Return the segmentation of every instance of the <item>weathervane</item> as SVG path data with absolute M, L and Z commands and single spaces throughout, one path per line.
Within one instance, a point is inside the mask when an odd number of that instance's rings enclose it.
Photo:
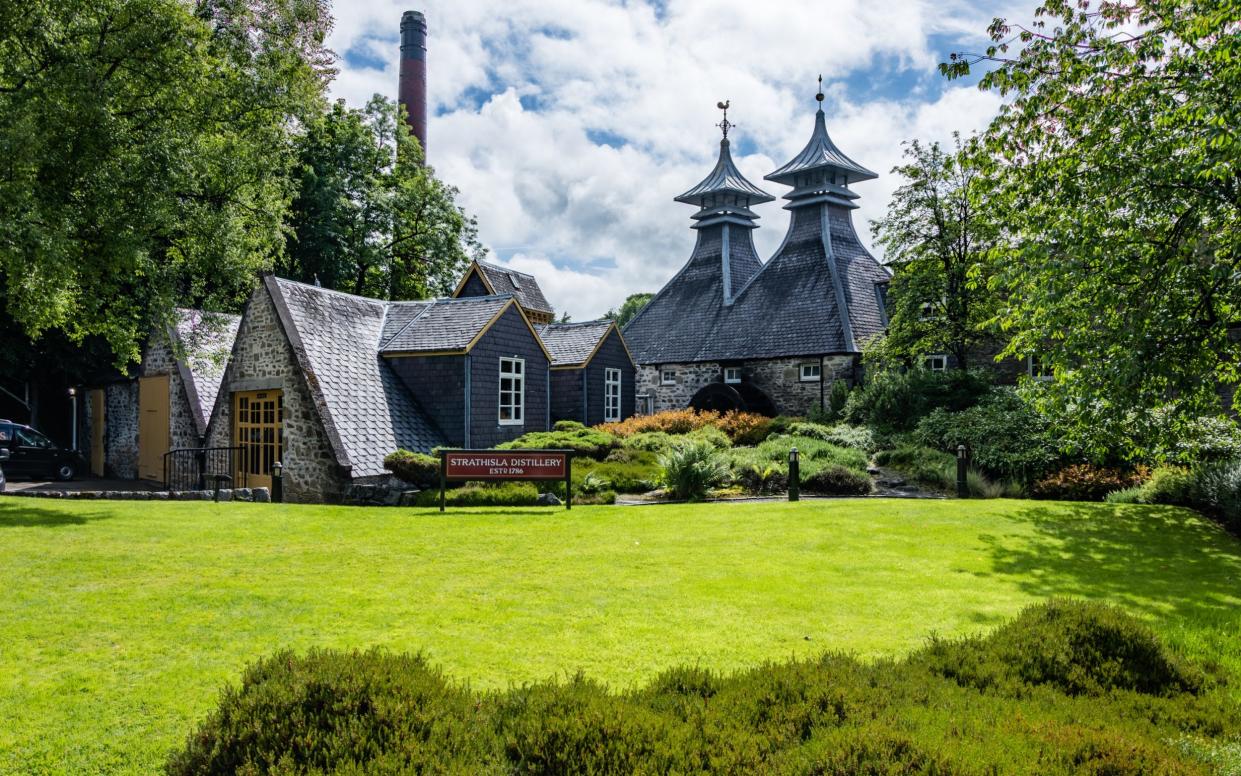
M 818 77 L 818 90 L 815 97 L 817 101 L 821 104 L 824 100 L 825 96 L 822 89 L 822 77 L 821 73 Z
M 715 125 L 722 130 L 724 139 L 727 139 L 728 131 L 736 125 L 728 121 L 727 116 L 727 111 L 730 106 L 730 101 L 728 100 L 717 103 L 717 107 L 723 111 L 723 121 Z

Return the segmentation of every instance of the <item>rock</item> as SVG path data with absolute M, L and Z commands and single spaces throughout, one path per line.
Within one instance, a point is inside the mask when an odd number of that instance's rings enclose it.
M 153 491 L 150 495 L 152 500 L 168 500 L 170 496 L 169 491 Z
M 253 502 L 253 496 L 252 489 L 248 488 L 238 488 L 233 490 L 233 496 L 234 500 L 246 502 Z
M 270 492 L 268 488 L 264 487 L 260 487 L 252 489 L 253 501 L 257 503 L 270 503 Z
M 417 503 L 418 496 L 421 491 L 416 489 L 408 489 L 400 492 L 400 497 L 398 503 L 399 506 L 407 507 L 408 506 L 415 506 Z
M 872 466 L 867 468 L 867 472 L 869 475 L 876 476 L 880 475 L 883 472 L 877 467 Z
M 536 503 L 540 506 L 558 506 L 562 504 L 561 500 L 553 493 L 548 492 L 539 495 Z

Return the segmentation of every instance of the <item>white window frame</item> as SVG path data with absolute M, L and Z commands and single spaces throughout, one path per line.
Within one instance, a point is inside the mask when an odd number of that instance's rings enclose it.
M 799 382 L 820 382 L 822 379 L 822 365 L 815 363 L 804 363 L 799 365 Z
M 723 381 L 727 384 L 738 384 L 742 382 L 742 371 L 740 367 L 725 367 L 723 371 Z
M 513 426 L 524 425 L 525 387 L 525 360 L 517 357 L 499 357 L 498 400 L 498 424 L 504 426 Z M 505 391 L 504 384 L 506 379 L 510 381 L 510 388 Z M 506 409 L 509 417 L 505 418 Z
M 660 374 L 661 376 L 660 385 L 676 385 L 676 371 L 669 369 L 662 369 Z
M 1045 363 L 1032 354 L 1027 357 L 1027 370 L 1029 377 L 1038 382 L 1048 382 L 1054 380 L 1054 373 L 1049 369 Z
M 943 372 L 948 370 L 948 355 L 944 354 L 930 354 L 923 357 L 921 361 L 923 368 L 936 372 Z
M 623 381 L 621 370 L 617 368 L 604 368 L 604 408 L 603 413 L 605 422 L 617 422 L 621 420 L 622 387 Z

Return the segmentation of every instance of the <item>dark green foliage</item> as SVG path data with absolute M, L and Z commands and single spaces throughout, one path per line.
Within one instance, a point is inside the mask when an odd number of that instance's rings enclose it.
M 1241 534 L 1241 460 L 1208 464 L 1197 471 L 1191 493 L 1192 504 L 1219 520 L 1234 533 Z
M 1098 467 L 1087 464 L 1076 464 L 1064 468 L 1034 483 L 1030 493 L 1035 498 L 1072 501 L 1102 501 L 1109 493 L 1138 485 L 1146 479 L 1147 473 L 1141 469 L 1129 471 L 1105 467 Z
M 1096 774 L 1205 773 L 1204 765 L 1241 723 L 1241 712 L 1229 699 L 1230 688 L 1204 680 L 1202 672 L 1173 655 L 1140 622 L 1113 607 L 1061 600 L 1032 607 L 988 636 L 936 641 L 903 661 L 864 663 L 842 654 L 764 665 L 727 676 L 697 665 L 667 669 L 644 687 L 615 692 L 581 675 L 482 694 L 447 681 L 420 658 L 382 653 L 312 652 L 304 658 L 282 652 L 246 670 L 240 688 L 225 690 L 218 707 L 169 760 L 169 774 L 282 773 L 384 774 L 405 772 L 573 774 L 691 773 L 880 774 Z
M 607 432 L 585 427 L 579 424 L 576 428 L 559 429 L 547 432 L 530 432 L 511 441 L 496 446 L 496 449 L 569 449 L 602 461 L 610 451 L 620 446 L 621 440 L 612 434 Z
M 604 317 L 615 321 L 617 326 L 622 329 L 639 313 L 641 312 L 653 297 L 653 293 L 632 293 L 626 298 L 619 311 L 615 310 L 609 310 Z
M 183 750 L 173 755 L 167 766 L 168 774 L 199 774 L 349 772 L 353 763 L 364 764 L 366 774 L 393 774 L 426 770 L 457 772 L 500 772 L 495 733 L 487 717 L 491 711 L 479 704 L 469 689 L 449 682 L 419 655 L 393 654 L 375 650 L 360 652 L 313 650 L 303 657 L 284 650 L 251 666 L 244 672 L 240 688 L 226 687 L 217 710 L 204 721 Z
M 438 457 L 403 450 L 399 450 L 384 457 L 384 468 L 391 472 L 400 479 L 422 488 L 429 488 L 438 484 L 440 465 Z
M 881 466 L 887 466 L 925 486 L 950 494 L 955 494 L 957 485 L 957 463 L 956 456 L 926 447 L 904 443 L 892 449 L 878 451 L 875 455 L 875 461 Z M 992 481 L 971 467 L 967 472 L 967 486 L 970 497 L 983 498 L 1018 497 L 1022 495 L 1022 489 L 1017 484 Z
M 875 370 L 868 378 L 865 384 L 851 392 L 843 414 L 844 420 L 853 425 L 869 426 L 883 431 L 912 429 L 919 420 L 934 410 L 960 411 L 975 405 L 991 389 L 991 375 L 985 371 L 950 370 L 943 372 L 920 369 L 902 370 Z
M 1116 608 L 1090 602 L 1055 599 L 1026 610 L 1020 617 L 986 636 L 950 641 L 933 638 L 930 645 L 912 658 L 938 674 L 975 689 L 1015 693 L 1024 685 L 1048 685 L 1068 695 L 1098 695 L 1115 690 L 1128 690 L 1151 695 L 1166 696 L 1184 692 L 1197 693 L 1204 688 L 1204 676 L 1168 650 L 1149 627 Z
M 563 419 L 555 422 L 552 429 L 554 431 L 579 431 L 587 428 L 584 424 L 578 421 Z
M 915 437 L 921 444 L 952 454 L 956 453 L 958 445 L 966 444 L 972 464 L 991 477 L 1028 482 L 1044 474 L 1059 457 L 1049 431 L 1047 420 L 1009 387 L 994 390 L 973 407 L 955 413 L 939 408 L 917 422 Z
M 660 470 L 655 454 L 642 451 L 619 448 L 611 452 L 604 461 L 597 461 L 587 458 L 575 459 L 572 472 L 575 486 L 580 487 L 585 478 L 592 477 L 600 483 L 599 490 L 613 490 L 620 493 L 640 493 L 649 491 L 655 488 L 660 476 Z M 621 456 L 625 460 L 618 460 Z
M 812 475 L 802 478 L 801 485 L 804 490 L 808 492 L 829 495 L 850 495 L 857 496 L 870 494 L 872 490 L 872 483 L 870 477 L 866 475 L 842 466 L 833 464 L 826 466 Z

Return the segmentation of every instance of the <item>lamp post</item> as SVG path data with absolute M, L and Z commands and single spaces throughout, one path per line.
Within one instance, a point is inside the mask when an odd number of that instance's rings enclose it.
M 272 465 L 271 475 L 272 479 L 272 485 L 270 497 L 273 503 L 278 503 L 282 502 L 283 494 L 283 483 L 282 479 L 283 471 L 283 464 L 279 461 L 275 461 Z
M 789 452 L 788 495 L 788 500 L 791 502 L 799 501 L 799 487 L 800 483 L 799 458 L 799 452 L 796 447 L 792 447 Z
M 957 450 L 957 493 L 960 498 L 968 498 L 967 470 L 967 462 L 968 462 L 966 445 L 959 444 Z
M 71 447 L 74 452 L 78 451 L 77 434 L 77 414 L 76 387 L 69 387 L 68 393 L 71 403 L 72 410 L 71 415 L 72 420 L 71 433 Z

